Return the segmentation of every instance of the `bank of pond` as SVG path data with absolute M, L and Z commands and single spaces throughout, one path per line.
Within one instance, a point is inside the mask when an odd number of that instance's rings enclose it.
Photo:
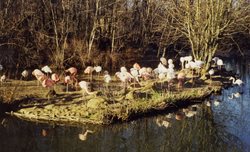
M 84 90 L 72 90 L 68 92 L 65 92 L 66 88 L 63 84 L 59 84 L 50 90 L 49 89 L 37 86 L 35 81 L 9 80 L 5 86 L 1 86 L 2 95 L 5 95 L 1 104 L 2 110 L 8 114 L 14 116 L 30 121 L 51 123 L 66 124 L 70 125 L 75 124 L 83 124 L 87 123 L 96 124 L 109 124 L 128 121 L 142 117 L 154 115 L 165 112 L 171 109 L 175 109 L 201 101 L 214 93 L 219 93 L 225 84 L 229 83 L 228 78 L 214 77 L 214 81 L 210 80 L 205 81 L 198 79 L 195 80 L 191 79 L 187 80 L 182 88 L 178 88 L 177 82 L 172 82 L 173 84 L 169 89 L 169 85 L 166 81 L 152 80 L 148 80 L 140 83 L 140 86 L 134 84 L 130 84 L 124 89 L 122 84 L 121 86 L 115 82 L 108 86 L 102 86 L 98 80 L 92 83 L 96 91 L 86 93 Z M 6 102 L 6 100 L 11 100 L 11 102 Z

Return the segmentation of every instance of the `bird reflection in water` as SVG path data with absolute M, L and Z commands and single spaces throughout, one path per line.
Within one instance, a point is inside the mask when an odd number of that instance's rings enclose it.
M 237 92 L 236 93 L 232 93 L 232 94 L 228 96 L 228 99 L 233 99 L 241 97 L 241 93 Z
M 83 134 L 83 132 L 78 135 L 79 139 L 82 141 L 83 141 L 87 140 L 89 132 L 90 133 L 94 133 L 94 131 L 90 130 L 86 130 Z
M 48 131 L 46 129 L 42 129 L 41 131 L 41 135 L 44 137 L 46 137 L 48 135 Z

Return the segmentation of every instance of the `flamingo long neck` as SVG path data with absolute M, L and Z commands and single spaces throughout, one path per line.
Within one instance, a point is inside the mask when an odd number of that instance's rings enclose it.
M 234 85 L 236 80 L 235 79 L 235 78 L 232 78 L 233 82 Z

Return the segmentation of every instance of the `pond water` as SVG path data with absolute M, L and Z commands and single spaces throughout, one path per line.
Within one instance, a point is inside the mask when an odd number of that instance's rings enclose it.
M 0 152 L 26 152 L 30 151 L 35 152 L 84 152 L 97 152 L 101 151 L 105 152 L 116 151 L 122 152 L 125 151 L 136 152 L 140 151 L 145 152 L 184 151 L 250 151 L 250 78 L 250 63 L 246 60 L 230 60 L 230 64 L 227 62 L 227 67 L 235 70 L 241 77 L 244 82 L 243 93 L 231 96 L 239 91 L 239 87 L 231 87 L 223 91 L 221 96 L 213 96 L 207 101 L 205 101 L 201 104 L 191 106 L 185 109 L 181 109 L 178 114 L 182 111 L 191 114 L 189 117 L 181 118 L 181 114 L 177 116 L 182 120 L 177 120 L 175 114 L 165 114 L 158 116 L 140 119 L 135 121 L 107 126 L 83 125 L 85 126 L 72 126 L 74 127 L 43 124 L 28 122 L 11 117 L 0 117 Z M 87 129 L 95 132 L 90 133 L 85 140 L 79 138 Z M 211 106 L 207 105 L 211 102 Z M 163 125 L 165 122 L 166 126 Z

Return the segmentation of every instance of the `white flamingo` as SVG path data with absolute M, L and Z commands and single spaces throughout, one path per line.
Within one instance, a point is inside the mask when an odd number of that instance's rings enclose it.
M 243 85 L 243 81 L 239 79 L 235 79 L 234 77 L 230 77 L 229 80 L 232 80 L 232 83 L 237 85 L 241 87 Z
M 231 99 L 238 98 L 242 95 L 238 92 L 234 93 L 232 93 L 231 96 L 228 96 L 228 99 Z
M 96 92 L 90 92 L 89 89 L 89 85 L 90 83 L 85 81 L 81 81 L 80 80 L 79 85 L 83 92 L 83 96 L 86 92 L 88 95 L 92 95 Z
M 180 57 L 180 60 L 182 69 L 184 69 L 184 65 L 185 59 L 184 57 Z
M 98 79 L 99 81 L 100 72 L 102 71 L 102 67 L 100 66 L 95 66 L 94 69 L 96 72 L 97 74 L 98 72 Z
M 162 73 L 161 72 L 158 76 L 158 77 L 161 82 L 161 89 L 163 89 L 163 85 L 164 81 L 163 80 L 167 78 L 166 74 Z
M 47 66 L 42 67 L 42 69 L 41 70 L 47 74 L 48 77 L 49 72 L 51 75 L 52 71 L 50 67 L 46 65 Z
M 107 70 L 106 72 L 105 70 L 104 75 L 104 81 L 106 85 L 107 90 L 108 90 L 108 86 L 112 79 Z
M 218 69 L 221 70 L 221 68 L 224 64 L 222 59 L 218 59 L 216 63 L 217 63 Z
M 171 59 L 169 59 L 168 62 L 168 64 L 173 64 L 173 60 Z
M 161 73 L 167 73 L 168 71 L 168 69 L 163 65 L 165 64 L 159 63 L 158 67 L 157 68 L 158 70 L 156 71 L 160 74 Z
M 210 69 L 208 72 L 210 77 L 210 86 L 212 82 L 212 74 L 213 76 L 215 72 L 214 69 Z
M 135 86 L 135 81 L 139 82 L 139 75 L 138 70 L 134 69 L 136 68 L 131 68 L 130 71 L 131 74 L 134 78 L 134 88 Z
M 116 74 L 115 74 L 120 80 L 123 84 L 124 91 L 125 89 L 126 91 L 127 83 L 130 82 L 134 77 L 129 73 L 128 73 L 126 68 L 125 67 L 121 67 L 120 71 L 122 72 L 116 72 Z
M 0 78 L 1 86 L 2 84 L 2 83 L 6 82 L 6 78 L 7 80 L 6 75 L 2 75 Z
M 161 56 L 160 61 L 161 63 L 166 66 L 167 65 L 167 61 L 166 58 L 162 57 Z
M 201 70 L 204 65 L 204 61 L 199 60 L 195 60 L 196 67 L 198 71 L 198 75 L 200 76 L 200 74 Z
M 214 106 L 216 106 L 216 107 L 220 105 L 220 101 L 218 100 L 214 100 Z
M 176 74 L 173 68 L 169 68 L 167 74 L 168 88 L 170 91 L 171 89 L 173 79 L 177 78 L 176 77 Z
M 24 70 L 21 74 L 24 79 L 28 77 L 29 73 L 27 70 Z

